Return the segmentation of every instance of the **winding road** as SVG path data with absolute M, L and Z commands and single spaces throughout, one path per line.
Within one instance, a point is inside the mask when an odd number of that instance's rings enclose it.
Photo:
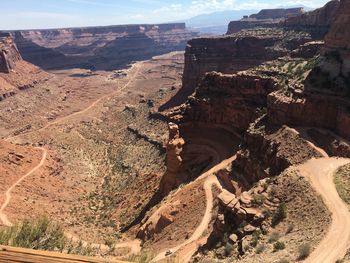
M 169 249 L 173 254 L 181 250 L 181 253 L 179 253 L 179 258 L 180 262 L 188 262 L 201 244 L 200 240 L 205 232 L 208 228 L 212 217 L 213 203 L 213 197 L 212 188 L 215 184 L 219 189 L 223 189 L 215 174 L 217 172 L 225 168 L 236 159 L 236 155 L 223 161 L 204 173 L 194 181 L 185 186 L 188 187 L 198 181 L 205 178 L 203 186 L 205 192 L 206 200 L 206 210 L 201 222 L 192 235 L 189 239 L 175 247 Z M 166 251 L 163 251 L 156 256 L 151 262 L 157 262 L 166 258 Z M 160 208 L 156 211 L 159 212 Z
M 9 188 L 7 190 L 5 193 L 5 201 L 2 205 L 0 209 L 0 219 L 2 223 L 6 226 L 12 226 L 12 224 L 5 213 L 6 212 L 4 212 L 11 200 L 11 193 L 15 187 L 19 185 L 23 180 L 30 176 L 44 165 L 47 155 L 47 150 L 44 148 L 39 147 L 39 148 L 42 152 L 42 158 L 40 162 L 40 163 L 27 173 L 20 178 Z
M 334 182 L 334 172 L 340 167 L 346 164 L 350 163 L 350 159 L 324 157 L 326 158 L 312 159 L 299 166 L 298 169 L 311 183 L 312 187 L 320 194 L 330 212 L 332 213 L 332 220 L 331 225 L 325 237 L 313 252 L 304 262 L 307 263 L 333 263 L 340 259 L 343 259 L 350 245 L 350 215 L 349 208 L 338 195 Z
M 15 140 L 25 135 L 31 134 L 35 132 L 39 132 L 48 128 L 52 126 L 63 122 L 75 116 L 83 114 L 87 112 L 93 108 L 99 103 L 103 100 L 108 98 L 122 91 L 128 87 L 134 80 L 135 76 L 138 74 L 143 63 L 139 62 L 134 64 L 133 64 L 129 71 L 135 68 L 136 69 L 126 84 L 119 89 L 111 93 L 105 95 L 101 97 L 93 102 L 86 108 L 79 111 L 58 119 L 45 125 L 45 126 L 37 130 L 30 131 L 30 132 L 6 138 L 5 140 L 13 143 L 17 141 Z M 5 201 L 2 205 L 0 209 L 0 221 L 3 225 L 7 226 L 11 226 L 13 225 L 6 215 L 5 210 L 10 202 L 12 197 L 11 198 L 11 193 L 15 187 L 19 185 L 23 180 L 30 176 L 44 165 L 47 157 L 47 149 L 40 147 L 36 148 L 43 151 L 43 155 L 41 160 L 39 164 L 30 171 L 24 175 L 11 186 L 5 193 Z M 115 248 L 130 248 L 130 254 L 139 254 L 141 250 L 141 242 L 137 239 L 135 240 L 122 242 L 115 245 Z M 103 244 L 91 244 L 85 241 L 82 241 L 84 244 L 103 249 L 104 247 L 107 251 L 107 247 Z M 75 240 L 81 240 L 67 233 L 66 234 L 67 238 Z

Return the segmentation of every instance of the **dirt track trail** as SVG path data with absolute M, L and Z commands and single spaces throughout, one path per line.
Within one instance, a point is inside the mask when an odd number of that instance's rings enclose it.
M 318 246 L 308 258 L 303 262 L 308 263 L 320 263 L 333 262 L 344 257 L 350 245 L 350 213 L 348 207 L 338 195 L 334 182 L 334 174 L 337 169 L 345 164 L 350 163 L 350 159 L 338 158 L 323 158 L 319 159 L 312 159 L 300 166 L 298 168 L 305 177 L 309 179 L 314 189 L 320 194 L 329 210 L 332 214 L 332 222 L 327 234 Z
M 191 183 L 186 186 L 187 187 L 192 184 L 201 179 L 206 178 L 203 187 L 205 191 L 206 201 L 206 210 L 201 222 L 194 232 L 190 238 L 181 244 L 175 247 L 169 249 L 173 254 L 179 251 L 178 259 L 182 262 L 189 262 L 191 258 L 201 244 L 200 241 L 204 233 L 208 228 L 212 217 L 213 203 L 214 198 L 213 195 L 212 188 L 215 184 L 219 189 L 223 189 L 215 173 L 225 168 L 236 159 L 236 155 L 230 158 L 223 161 L 206 172 L 199 177 L 195 181 Z M 157 262 L 166 258 L 165 251 L 158 254 L 151 262 Z M 156 210 L 160 212 L 160 209 Z
M 118 243 L 114 245 L 114 248 L 118 249 L 119 248 L 129 248 L 130 250 L 131 251 L 127 254 L 122 257 L 126 257 L 130 255 L 136 255 L 140 253 L 141 251 L 141 241 L 137 239 L 134 240 L 126 241 Z M 110 251 L 110 247 L 104 244 L 93 243 L 89 243 L 80 239 L 73 235 L 67 232 L 65 234 L 66 237 L 74 242 L 78 243 L 81 242 L 83 246 L 87 247 L 88 246 L 92 247 L 93 248 L 99 249 L 104 252 Z
M 102 101 L 119 93 L 126 89 L 133 82 L 135 77 L 139 74 L 140 69 L 142 65 L 142 61 L 137 63 L 132 65 L 132 66 L 129 70 L 136 68 L 134 73 L 130 76 L 128 82 L 123 86 L 119 89 L 116 90 L 101 97 L 93 102 L 87 107 L 79 111 L 73 113 L 69 115 L 59 118 L 54 121 L 50 122 L 41 128 L 34 130 L 21 134 L 14 136 L 7 137 L 6 140 L 7 141 L 15 143 L 18 138 L 37 132 L 39 132 L 45 130 L 50 127 L 68 120 L 76 116 L 78 116 L 88 112 Z
M 2 205 L 0 209 L 0 219 L 3 225 L 4 224 L 6 226 L 12 226 L 12 224 L 5 213 L 6 212 L 4 212 L 10 202 L 12 197 L 11 194 L 11 193 L 15 187 L 19 185 L 23 180 L 30 176 L 44 165 L 45 162 L 47 157 L 47 150 L 43 148 L 36 148 L 42 150 L 43 153 L 42 158 L 39 164 L 26 174 L 24 175 L 20 178 L 9 188 L 7 190 L 5 193 L 5 201 Z

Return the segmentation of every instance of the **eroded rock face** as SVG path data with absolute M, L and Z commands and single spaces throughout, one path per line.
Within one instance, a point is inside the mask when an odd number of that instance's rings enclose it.
M 283 30 L 265 29 L 260 30 L 249 30 L 230 36 L 211 38 L 199 38 L 189 41 L 186 49 L 185 58 L 185 66 L 183 78 L 183 84 L 182 93 L 185 98 L 194 92 L 194 90 L 204 75 L 208 72 L 214 71 L 229 74 L 248 69 L 261 64 L 265 61 L 272 60 L 285 55 L 311 39 L 307 35 L 289 34 Z M 284 39 L 284 43 L 280 42 Z M 281 48 L 274 48 L 278 46 Z
M 276 89 L 276 81 L 272 78 L 268 78 L 255 75 L 250 75 L 242 73 L 234 75 L 224 75 L 220 73 L 213 72 L 207 74 L 196 91 L 195 95 L 189 99 L 182 115 L 181 122 L 195 122 L 208 123 L 214 125 L 226 125 L 241 131 L 245 131 L 249 125 L 258 115 L 256 109 L 260 107 L 265 107 L 267 102 L 267 94 Z
M 18 61 L 22 60 L 21 56 L 16 46 L 16 45 L 11 37 L 0 37 L 0 72 L 8 73 L 12 70 L 14 70 Z
M 167 53 L 171 51 L 177 51 L 185 49 L 187 41 L 197 35 L 197 33 L 187 30 L 184 23 L 173 23 L 171 24 L 133 25 L 111 26 L 78 28 L 16 31 L 10 32 L 15 38 L 20 51 L 24 59 L 45 69 L 75 68 L 75 67 L 106 70 L 115 69 L 124 67 L 135 60 L 140 60 L 149 59 L 153 56 Z
M 302 8 L 290 8 L 288 9 L 265 9 L 261 10 L 258 14 L 254 14 L 250 16 L 250 18 L 259 19 L 272 19 L 285 18 L 292 17 L 300 15 L 304 13 L 304 9 Z
M 329 2 L 323 7 L 307 13 L 292 17 L 288 18 L 283 24 L 283 26 L 295 29 L 302 30 L 309 32 L 314 36 L 312 37 L 319 39 L 323 39 L 327 33 L 333 21 L 336 16 L 336 13 L 339 7 L 339 0 L 334 0 Z
M 335 19 L 327 36 L 326 35 L 325 44 L 326 52 L 330 53 L 335 51 L 339 53 L 341 62 L 341 66 L 340 71 L 342 75 L 346 77 L 350 77 L 350 32 L 349 28 L 350 22 L 350 0 L 343 0 L 340 2 L 340 6 L 336 14 Z
M 184 139 L 180 137 L 179 126 L 173 123 L 169 123 L 169 138 L 166 149 L 167 151 L 167 170 L 165 175 L 163 176 L 161 184 L 162 189 L 161 189 L 164 194 L 170 192 L 177 183 L 177 176 L 181 171 L 181 167 L 183 160 L 181 154 L 183 150 L 183 147 L 185 143 Z
M 287 96 L 281 92 L 274 92 L 268 96 L 268 111 L 269 121 L 274 124 L 285 124 L 294 126 L 317 127 L 333 130 L 340 135 L 350 140 L 350 113 L 349 115 L 350 102 L 342 97 L 334 96 L 329 96 L 326 94 L 317 94 L 304 92 L 303 97 L 293 96 L 295 97 Z
M 303 14 L 304 12 L 303 8 L 292 8 L 288 9 L 265 9 L 261 10 L 258 14 L 254 14 L 248 17 L 242 19 L 238 21 L 231 21 L 228 27 L 227 35 L 232 34 L 238 32 L 243 29 L 249 29 L 259 27 L 272 27 L 277 26 L 282 21 L 287 18 L 297 16 Z

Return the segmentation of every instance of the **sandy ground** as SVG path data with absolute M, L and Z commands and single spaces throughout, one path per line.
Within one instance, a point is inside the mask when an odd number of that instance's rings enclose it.
M 332 221 L 331 226 L 326 236 L 319 245 L 305 261 L 306 263 L 325 262 L 333 262 L 344 257 L 350 245 L 350 213 L 347 206 L 339 196 L 334 185 L 334 172 L 340 167 L 350 162 L 350 159 L 334 158 L 323 158 L 319 159 L 312 159 L 299 167 L 300 172 L 309 179 L 314 189 L 320 194 L 329 210 L 332 214 Z

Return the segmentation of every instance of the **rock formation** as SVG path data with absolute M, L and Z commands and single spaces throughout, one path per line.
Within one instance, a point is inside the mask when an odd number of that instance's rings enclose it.
M 303 8 L 291 8 L 289 9 L 265 9 L 261 10 L 258 14 L 254 14 L 248 17 L 246 17 L 238 21 L 231 21 L 228 27 L 227 35 L 232 34 L 238 32 L 243 29 L 249 29 L 259 27 L 274 27 L 278 25 L 282 21 L 288 18 L 298 16 L 304 13 Z
M 44 80 L 50 76 L 33 65 L 30 64 L 23 60 L 18 50 L 13 38 L 8 34 L 1 33 L 0 36 L 0 101 L 15 95 L 18 91 L 33 87 L 38 83 Z
M 15 31 L 9 32 L 14 36 L 19 49 L 24 59 L 45 69 L 49 69 L 72 68 L 76 67 L 94 69 L 113 69 L 124 67 L 133 61 L 138 60 L 148 59 L 155 55 L 159 55 L 173 51 L 184 50 L 187 41 L 197 35 L 197 33 L 187 30 L 184 23 L 174 23 L 172 24 L 155 24 L 149 25 L 145 24 L 137 25 L 110 26 L 79 28 Z
M 21 60 L 22 60 L 21 56 L 12 38 L 10 37 L 0 37 L 0 72 L 8 73 L 16 67 L 16 63 Z
M 281 24 L 285 27 L 291 28 L 296 30 L 300 30 L 310 32 L 314 38 L 321 39 L 326 35 L 329 29 L 332 22 L 336 16 L 336 13 L 339 7 L 339 0 L 333 0 L 329 2 L 323 7 L 297 16 L 288 18 Z
M 181 97 L 185 98 L 192 93 L 203 76 L 208 72 L 214 71 L 224 73 L 235 73 L 239 71 L 248 69 L 261 64 L 266 61 L 275 59 L 279 57 L 284 56 L 304 43 L 310 41 L 309 35 L 270 29 L 257 29 L 244 31 L 230 36 L 211 38 L 199 38 L 189 41 L 186 49 L 185 58 L 185 66 L 183 78 L 183 89 L 180 91 Z
M 277 85 L 274 79 L 269 77 L 263 77 L 256 75 L 250 75 L 242 73 L 230 75 L 224 75 L 220 73 L 213 72 L 207 74 L 201 82 L 194 96 L 190 97 L 184 108 L 180 118 L 176 118 L 183 123 L 194 122 L 207 123 L 211 125 L 223 125 L 241 132 L 246 130 L 251 122 L 257 118 L 258 113 L 255 109 L 265 107 L 267 103 L 266 97 L 269 93 L 276 89 Z
M 350 78 L 350 32 L 349 28 L 350 22 L 350 0 L 343 0 L 340 4 L 335 20 L 331 27 L 330 31 L 325 40 L 325 45 L 326 53 L 331 54 L 335 52 L 339 54 L 340 66 L 339 73 L 346 77 Z

